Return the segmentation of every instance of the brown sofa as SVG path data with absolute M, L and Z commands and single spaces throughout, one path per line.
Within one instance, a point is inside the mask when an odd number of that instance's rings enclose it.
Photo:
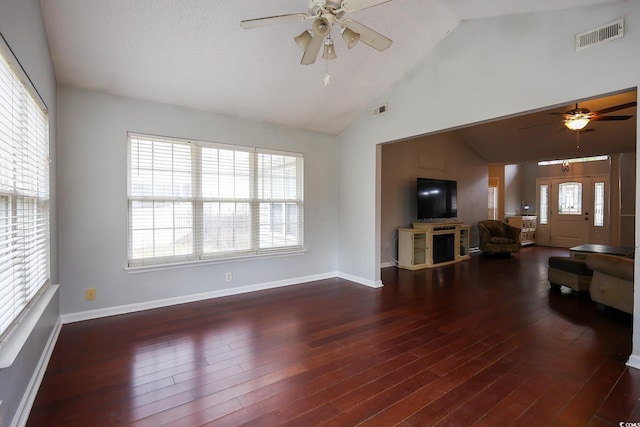
M 509 254 L 520 251 L 521 243 L 520 239 L 521 229 L 511 226 L 504 222 L 496 220 L 486 220 L 478 222 L 478 226 L 480 241 L 479 249 L 486 253 L 499 254 Z
M 592 300 L 601 304 L 632 314 L 634 301 L 634 262 L 633 258 L 601 254 L 588 254 L 585 261 L 587 267 L 593 271 L 593 276 L 589 288 L 590 295 Z

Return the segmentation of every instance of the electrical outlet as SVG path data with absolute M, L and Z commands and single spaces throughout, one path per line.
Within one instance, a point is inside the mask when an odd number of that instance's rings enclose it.
M 227 272 L 225 275 L 225 281 L 227 282 L 231 282 L 233 280 L 233 276 L 232 272 Z
M 86 301 L 91 301 L 96 300 L 96 289 L 94 288 L 88 288 L 87 290 L 86 288 L 85 297 Z

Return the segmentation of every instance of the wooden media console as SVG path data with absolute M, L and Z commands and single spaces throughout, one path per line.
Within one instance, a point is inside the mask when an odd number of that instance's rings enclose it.
M 403 269 L 414 270 L 437 267 L 454 263 L 469 259 L 469 240 L 470 226 L 459 222 L 450 221 L 446 222 L 417 222 L 413 224 L 413 228 L 398 228 L 398 266 Z

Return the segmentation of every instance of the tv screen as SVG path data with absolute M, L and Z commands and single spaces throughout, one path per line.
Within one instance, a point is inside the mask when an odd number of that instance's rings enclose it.
M 453 218 L 457 217 L 457 181 L 422 178 L 417 178 L 417 214 L 418 220 L 440 219 Z

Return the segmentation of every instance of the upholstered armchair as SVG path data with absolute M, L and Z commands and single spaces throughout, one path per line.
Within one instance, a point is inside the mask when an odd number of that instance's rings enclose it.
M 520 251 L 521 244 L 520 237 L 521 229 L 511 226 L 504 222 L 496 220 L 486 220 L 478 222 L 478 226 L 480 241 L 480 248 L 484 253 L 503 254 L 509 254 Z

